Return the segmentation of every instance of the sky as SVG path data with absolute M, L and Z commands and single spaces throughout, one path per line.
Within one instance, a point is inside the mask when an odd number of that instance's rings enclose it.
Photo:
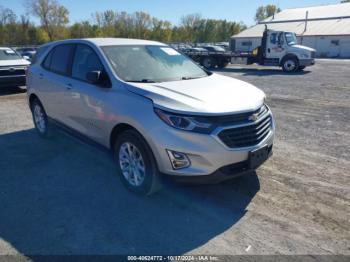
M 160 19 L 167 20 L 177 25 L 183 15 L 194 13 L 199 13 L 203 18 L 224 19 L 231 21 L 243 22 L 247 25 L 253 25 L 255 12 L 259 5 L 274 4 L 282 9 L 339 3 L 341 0 L 266 0 L 215 0 L 126 0 L 56 0 L 61 4 L 65 6 L 70 12 L 70 24 L 84 20 L 91 19 L 91 14 L 97 11 L 111 10 L 132 12 L 139 11 L 143 11 Z M 18 15 L 25 14 L 26 10 L 24 7 L 25 0 L 0 0 L 0 6 L 11 8 Z

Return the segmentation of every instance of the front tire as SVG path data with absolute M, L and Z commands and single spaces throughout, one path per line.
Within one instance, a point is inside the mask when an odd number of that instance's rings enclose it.
M 115 161 L 116 159 L 117 170 L 124 185 L 132 192 L 141 195 L 150 195 L 161 189 L 159 178 L 159 173 L 155 159 L 151 150 L 144 138 L 135 130 L 127 130 L 120 135 L 115 142 L 114 151 Z
M 49 123 L 47 115 L 44 108 L 41 103 L 38 99 L 34 99 L 31 104 L 31 109 L 33 120 L 35 127 L 36 130 L 39 135 L 44 138 L 48 138 L 52 137 L 53 133 L 53 128 L 51 124 Z
M 297 58 L 293 57 L 288 57 L 284 59 L 282 63 L 282 67 L 283 71 L 289 73 L 297 71 L 299 67 L 299 63 Z

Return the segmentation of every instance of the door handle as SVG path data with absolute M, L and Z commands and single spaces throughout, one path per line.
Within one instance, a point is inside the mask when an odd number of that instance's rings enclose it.
M 73 88 L 72 84 L 70 83 L 69 82 L 66 86 L 67 89 L 69 90 Z

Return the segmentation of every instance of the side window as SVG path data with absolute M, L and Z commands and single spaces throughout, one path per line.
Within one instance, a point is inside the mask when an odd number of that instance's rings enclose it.
M 276 44 L 277 42 L 277 34 L 276 33 L 272 33 L 270 36 L 270 43 L 272 44 Z
M 278 41 L 280 45 L 283 45 L 284 43 L 284 34 L 282 33 L 280 33 L 278 37 Z
M 88 72 L 95 71 L 104 71 L 103 66 L 100 60 L 95 52 L 89 46 L 80 44 L 81 45 L 77 45 L 77 46 L 74 57 L 72 68 L 72 77 L 78 79 L 85 81 L 87 81 L 86 77 Z
M 51 61 L 52 59 L 52 55 L 53 51 L 50 51 L 50 52 L 46 57 L 43 63 L 44 64 L 42 64 L 45 69 L 50 70 Z
M 57 73 L 62 74 L 68 75 L 68 71 L 70 60 L 71 53 L 73 48 L 73 45 L 69 44 L 64 44 L 58 46 L 53 49 L 51 57 L 50 70 Z

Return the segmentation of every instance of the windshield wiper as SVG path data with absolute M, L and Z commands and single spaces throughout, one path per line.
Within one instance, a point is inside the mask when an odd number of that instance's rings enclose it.
M 182 77 L 181 80 L 188 80 L 197 79 L 205 77 L 206 76 L 201 76 L 199 77 Z
M 126 82 L 130 82 L 141 83 L 156 83 L 156 81 L 148 79 L 144 79 L 140 80 L 126 80 Z

